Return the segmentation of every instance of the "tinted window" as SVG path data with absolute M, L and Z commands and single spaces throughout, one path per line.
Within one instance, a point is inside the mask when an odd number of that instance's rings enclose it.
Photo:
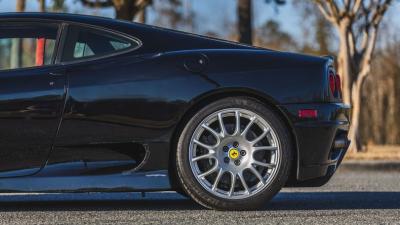
M 106 56 L 110 54 L 116 53 L 116 52 L 138 47 L 138 43 L 129 39 L 112 33 L 89 28 L 85 28 L 77 26 L 69 26 L 68 31 L 65 49 L 63 55 L 63 59 L 62 61 L 66 62 L 83 59 L 95 57 Z
M 0 25 L 0 70 L 14 69 L 31 67 L 47 65 L 51 64 L 55 50 L 55 46 L 58 29 L 58 26 L 30 24 L 28 25 L 15 24 L 9 23 L 11 24 L 4 24 Z

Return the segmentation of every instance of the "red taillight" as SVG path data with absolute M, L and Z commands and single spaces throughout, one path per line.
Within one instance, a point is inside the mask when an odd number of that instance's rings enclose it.
M 317 118 L 318 116 L 318 111 L 314 109 L 302 109 L 298 111 L 298 117 L 301 118 Z
M 339 75 L 340 74 L 336 74 L 335 79 L 335 85 L 337 90 L 340 95 L 342 90 L 341 87 L 341 79 Z
M 330 90 L 333 96 L 335 94 L 336 88 L 336 81 L 335 76 L 333 72 L 332 71 L 329 75 L 329 84 Z

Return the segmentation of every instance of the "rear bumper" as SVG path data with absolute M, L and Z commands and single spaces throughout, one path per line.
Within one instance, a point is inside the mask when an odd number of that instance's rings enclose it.
M 291 123 L 293 131 L 296 141 L 297 153 L 296 157 L 297 161 L 297 166 L 287 186 L 320 186 L 326 183 L 338 168 L 346 152 L 350 142 L 347 137 L 350 124 L 349 117 L 350 106 L 339 103 L 322 103 L 320 104 L 295 104 L 281 105 L 280 108 L 288 117 Z M 314 109 L 318 111 L 318 117 L 306 119 L 297 117 L 300 109 Z

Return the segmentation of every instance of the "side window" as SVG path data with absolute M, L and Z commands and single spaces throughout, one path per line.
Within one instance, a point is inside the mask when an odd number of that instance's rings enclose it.
M 64 62 L 69 62 L 89 58 L 106 56 L 117 52 L 122 51 L 129 49 L 138 47 L 139 43 L 127 38 L 108 32 L 90 28 L 86 28 L 73 25 L 68 27 L 68 32 L 66 40 L 66 44 L 64 48 L 62 60 Z
M 5 70 L 22 68 L 35 67 L 52 64 L 52 60 L 55 52 L 55 46 L 58 29 L 58 25 L 47 25 L 29 24 L 23 25 L 19 23 L 7 23 L 0 25 L 0 71 Z

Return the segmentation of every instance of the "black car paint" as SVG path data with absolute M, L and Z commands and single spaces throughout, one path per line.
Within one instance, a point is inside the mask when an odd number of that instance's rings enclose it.
M 57 65 L 6 72 L 0 72 L 0 81 L 10 79 L 15 82 L 11 85 L 1 82 L 0 102 L 2 121 L 0 133 L 10 132 L 7 124 L 24 131 L 41 118 L 40 128 L 49 129 L 42 133 L 47 139 L 41 142 L 49 148 L 41 147 L 37 157 L 20 159 L 20 157 L 8 158 L 8 162 L 18 162 L 19 168 L 0 172 L 0 191 L 76 191 L 99 190 L 117 191 L 126 190 L 167 190 L 171 188 L 169 173 L 173 143 L 182 125 L 200 105 L 223 96 L 248 95 L 259 99 L 274 108 L 292 130 L 297 149 L 293 175 L 289 183 L 294 185 L 303 181 L 332 176 L 330 168 L 334 167 L 333 173 L 339 161 L 332 161 L 329 157 L 332 142 L 338 133 L 346 133 L 349 125 L 348 107 L 340 103 L 329 94 L 326 72 L 332 64 L 332 59 L 267 50 L 138 24 L 108 19 L 74 15 L 22 13 L 24 14 L 0 14 L 0 21 L 50 21 L 65 25 L 70 23 L 107 29 L 135 37 L 143 43 L 139 49 L 110 57 L 64 64 L 59 61 Z M 117 146 L 132 146 L 133 151 L 138 150 L 135 144 L 144 144 L 148 156 L 145 162 L 137 171 L 133 152 L 122 150 Z M 14 149 L 10 148 L 8 152 L 17 151 L 26 144 L 38 145 L 36 136 L 23 135 L 14 129 Z M 318 119 L 300 119 L 297 114 L 299 109 L 318 109 Z M 23 103 L 10 112 L 7 108 L 25 86 Z M 29 90 L 37 88 L 47 89 L 52 81 L 56 85 L 40 99 Z M 46 73 L 27 84 L 26 79 L 42 70 Z M 14 116 L 25 122 L 19 124 Z M 53 71 L 59 76 L 48 75 Z M 2 150 L 2 154 L 7 154 L 6 150 Z M 61 110 L 63 114 L 60 122 Z
M 65 77 L 54 77 L 48 73 L 53 70 L 52 66 L 38 69 L 30 69 L 24 70 L 0 72 L 0 122 L 2 129 L 0 129 L 1 140 L 0 167 L 0 177 L 6 177 L 28 175 L 38 171 L 45 163 L 48 157 L 60 122 L 65 95 Z M 36 168 L 27 172 L 26 168 Z

